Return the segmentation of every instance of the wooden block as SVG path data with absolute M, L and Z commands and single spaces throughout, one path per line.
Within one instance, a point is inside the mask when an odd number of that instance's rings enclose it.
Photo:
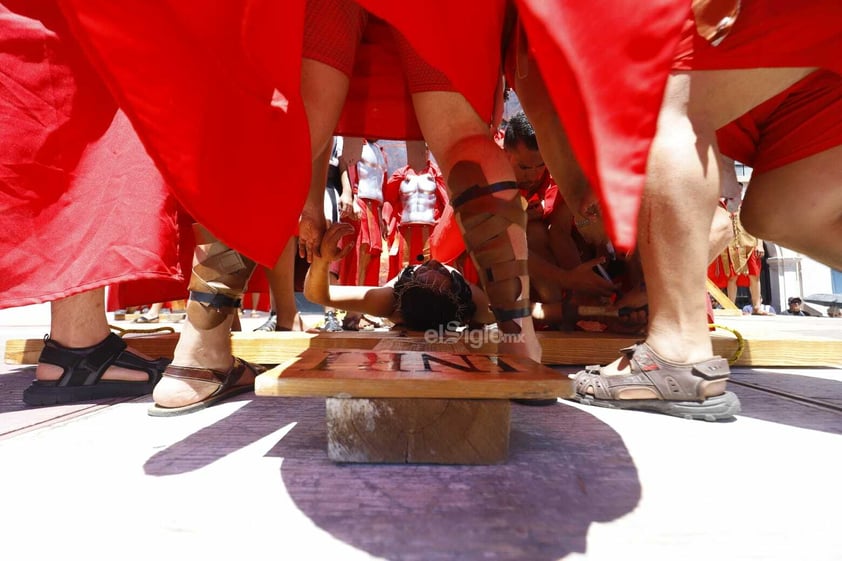
M 562 365 L 608 364 L 619 357 L 619 350 L 641 340 L 641 337 L 606 333 L 563 332 L 540 331 L 537 335 L 542 346 L 542 360 L 543 364 Z
M 842 330 L 828 329 L 829 323 L 820 324 L 821 319 L 829 320 L 835 318 L 812 318 L 749 316 L 740 315 L 717 318 L 717 323 L 737 330 L 744 339 L 744 349 L 733 366 L 767 367 L 812 366 L 842 368 Z M 565 365 L 608 364 L 619 358 L 619 350 L 640 341 L 643 337 L 632 337 L 608 333 L 556 332 L 539 332 L 538 336 L 543 348 L 542 359 L 543 364 Z M 735 356 L 739 345 L 736 336 L 728 331 L 716 330 L 710 334 L 714 353 L 730 360 Z
M 707 277 L 706 282 L 707 290 L 722 307 L 723 309 L 730 310 L 740 310 L 731 299 L 712 281 Z
M 178 333 L 156 333 L 148 335 L 126 335 L 124 338 L 129 345 L 139 352 L 151 357 L 163 357 L 172 358 L 175 347 L 178 340 Z M 44 345 L 43 339 L 11 339 L 6 341 L 5 360 L 6 364 L 36 364 Z
M 714 319 L 721 316 L 729 317 L 738 316 L 742 316 L 743 314 L 741 310 L 735 307 L 734 309 L 714 309 L 713 314 L 714 312 Z
M 724 315 L 725 310 L 717 310 L 715 314 L 716 324 L 739 330 L 746 342 L 746 348 L 735 365 L 766 367 L 799 366 L 842 367 L 842 330 L 837 327 L 838 319 L 817 317 Z M 359 349 L 393 351 L 409 350 L 416 351 L 432 350 L 459 354 L 467 348 L 472 354 L 496 354 L 496 345 L 492 343 L 471 341 L 466 345 L 464 340 L 427 342 L 422 334 L 395 330 L 384 332 L 307 333 L 303 332 L 250 333 L 236 332 L 231 335 L 233 354 L 252 362 L 269 365 L 282 364 L 309 349 Z M 638 341 L 642 338 L 608 333 L 563 332 L 539 332 L 537 336 L 543 349 L 542 363 L 552 365 L 608 364 L 617 358 L 619 349 Z M 172 357 L 178 334 L 154 334 L 144 335 L 132 333 L 124 336 L 133 348 L 149 356 Z M 6 364 L 35 364 L 43 347 L 43 339 L 6 340 L 5 358 Z M 736 338 L 733 334 L 717 329 L 711 336 L 715 352 L 727 359 L 733 357 L 737 348 Z
M 300 396 L 386 398 L 454 398 L 487 399 L 571 397 L 573 393 L 572 383 L 565 374 L 522 357 L 413 351 L 381 352 L 353 350 L 329 350 L 309 349 L 299 356 L 264 373 L 257 377 L 255 388 L 256 395 L 271 396 Z
M 510 404 L 508 400 L 434 399 L 352 399 L 330 398 L 326 400 L 326 410 L 329 459 L 337 462 L 402 463 L 467 464 L 491 464 L 504 462 L 508 454 L 510 423 Z
M 308 348 L 347 348 L 370 349 L 385 339 L 400 337 L 405 334 L 401 331 L 393 331 L 380 333 L 348 332 L 330 333 L 284 332 L 234 332 L 231 337 L 233 354 L 254 363 L 272 365 L 282 363 L 296 356 Z M 172 358 L 179 334 L 167 334 L 153 333 L 146 335 L 132 332 L 124 337 L 131 347 L 147 356 Z M 43 339 L 11 339 L 6 341 L 5 358 L 6 364 L 36 364 L 43 346 Z
M 373 349 L 381 340 L 402 337 L 406 334 L 399 330 L 385 332 L 361 332 L 347 331 L 330 333 L 326 332 L 239 332 L 232 334 L 232 348 L 233 354 L 251 362 L 268 365 L 275 365 L 283 363 L 299 355 L 308 349 Z

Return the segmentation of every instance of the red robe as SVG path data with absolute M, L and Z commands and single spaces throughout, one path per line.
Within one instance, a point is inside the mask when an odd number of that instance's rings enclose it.
M 308 131 L 299 91 L 304 2 L 276 2 L 272 0 L 235 0 L 209 4 L 202 0 L 60 0 L 80 39 L 107 80 L 176 195 L 195 218 L 231 246 L 268 266 L 274 263 L 294 227 L 304 199 L 310 173 Z M 544 76 L 550 76 L 549 90 L 585 172 L 605 202 L 606 223 L 619 250 L 634 246 L 636 215 L 643 184 L 646 160 L 669 66 L 687 6 L 686 0 L 652 0 L 640 3 L 617 0 L 557 3 L 540 0 L 517 0 L 517 8 Z M 417 6 L 391 0 L 359 0 L 361 5 L 402 32 L 426 61 L 443 72 L 483 119 L 491 124 L 499 76 L 500 40 L 506 6 L 505 0 L 428 0 L 423 12 L 435 15 L 435 23 L 417 34 Z M 341 120 L 339 134 L 371 136 L 368 126 L 375 121 L 396 127 L 393 134 L 381 130 L 383 138 L 414 138 L 411 118 L 386 119 L 387 112 L 400 106 L 405 117 L 407 104 L 378 104 L 377 89 L 357 90 L 353 82 L 347 107 L 357 121 Z M 231 190 L 248 200 L 262 200 L 264 204 L 246 216 L 230 212 Z M 266 236 L 266 223 L 276 224 L 274 236 Z
M 113 98 L 81 54 L 55 5 L 48 2 L 17 2 L 4 0 L 0 7 L 0 99 L 0 285 L 0 308 L 42 303 L 111 284 L 113 301 L 118 305 L 138 305 L 186 297 L 185 265 L 189 269 L 193 249 L 192 233 L 125 116 L 118 112 Z

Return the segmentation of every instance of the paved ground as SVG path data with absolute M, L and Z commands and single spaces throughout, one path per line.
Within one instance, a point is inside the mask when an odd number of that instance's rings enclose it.
M 505 465 L 476 467 L 336 465 L 326 460 L 323 400 L 245 396 L 192 415 L 167 419 L 146 416 L 149 398 L 46 408 L 25 408 L 19 396 L 34 375 L 32 366 L 4 365 L 0 373 L 0 549 L 5 559 L 93 559 L 478 560 L 632 559 L 709 560 L 842 560 L 842 534 L 838 527 L 842 490 L 842 369 L 737 370 L 731 389 L 743 400 L 743 414 L 732 423 L 693 422 L 650 414 L 609 411 L 563 402 L 544 408 L 513 406 L 511 456 Z M 0 311 L 0 340 L 43 336 L 48 318 L 45 307 Z M 264 318 L 246 318 L 244 328 L 261 324 Z

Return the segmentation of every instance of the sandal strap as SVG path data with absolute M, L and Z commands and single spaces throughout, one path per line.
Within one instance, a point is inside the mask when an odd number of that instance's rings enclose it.
M 451 206 L 455 209 L 468 202 L 487 195 L 506 190 L 516 190 L 518 185 L 514 182 L 505 181 L 487 185 L 473 185 L 451 200 Z
M 647 389 L 657 394 L 659 399 L 674 401 L 705 401 L 703 390 L 705 382 L 727 379 L 731 373 L 727 360 L 717 356 L 702 362 L 691 364 L 681 364 L 671 363 L 661 358 L 644 342 L 620 350 L 629 361 L 630 374 L 611 376 L 602 375 L 600 368 L 588 367 L 576 376 L 576 390 L 578 394 L 585 395 L 590 387 L 596 399 L 617 400 L 621 392 L 636 389 Z
M 188 299 L 221 310 L 236 310 L 241 306 L 242 298 L 234 298 L 221 293 L 209 293 L 194 291 L 190 290 Z
M 117 357 L 113 364 L 114 366 L 146 372 L 149 377 L 149 381 L 156 384 L 165 369 L 172 360 L 168 358 L 147 359 L 137 355 L 129 348 L 125 348 Z
M 94 346 L 78 348 L 65 347 L 46 336 L 44 347 L 37 362 L 61 367 L 63 371 L 62 375 L 56 383 L 57 386 L 84 386 L 96 384 L 105 372 L 117 359 L 127 346 L 124 340 L 115 334 L 111 332 L 103 341 Z
M 127 343 L 118 334 L 110 333 L 101 343 L 88 347 L 76 348 L 66 347 L 45 336 L 43 349 L 37 362 L 62 367 L 63 373 L 55 385 L 59 387 L 73 387 L 94 385 L 98 383 L 109 367 L 114 366 L 145 372 L 150 383 L 156 384 L 170 360 L 166 358 L 146 359 L 135 354 L 127 347 Z
M 237 384 L 247 369 L 250 369 L 256 376 L 266 370 L 264 367 L 250 363 L 235 356 L 231 367 L 226 371 L 198 367 L 169 365 L 164 372 L 163 376 L 179 379 L 192 380 L 215 383 L 220 386 L 208 397 L 212 397 Z

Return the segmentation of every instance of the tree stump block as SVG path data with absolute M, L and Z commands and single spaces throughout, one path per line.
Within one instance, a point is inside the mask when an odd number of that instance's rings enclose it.
M 502 463 L 507 459 L 510 427 L 510 404 L 509 400 L 471 399 L 433 399 L 421 398 L 367 399 L 327 398 L 326 403 L 328 457 L 334 462 L 381 463 L 485 464 Z
M 567 397 L 572 394 L 572 384 L 567 375 L 522 357 L 435 351 L 409 350 L 405 348 L 386 351 L 309 349 L 299 356 L 256 377 L 257 395 L 326 397 L 328 457 L 335 462 L 468 464 L 493 464 L 506 461 L 508 453 L 511 398 L 533 399 Z

